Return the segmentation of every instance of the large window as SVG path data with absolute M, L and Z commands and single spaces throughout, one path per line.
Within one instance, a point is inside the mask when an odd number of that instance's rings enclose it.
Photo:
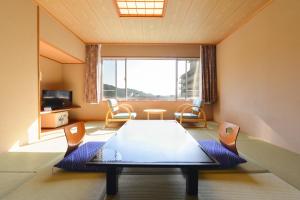
M 146 99 L 168 100 L 185 99 L 191 99 L 195 97 L 199 97 L 201 93 L 200 88 L 201 81 L 199 60 L 198 58 L 178 59 L 141 59 L 117 58 L 119 59 L 111 58 L 102 58 L 102 73 L 103 99 L 110 98 L 141 100 Z

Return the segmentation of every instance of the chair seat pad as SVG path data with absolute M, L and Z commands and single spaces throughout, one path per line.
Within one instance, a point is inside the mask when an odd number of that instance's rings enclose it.
M 220 164 L 220 167 L 223 168 L 231 168 L 236 166 L 239 164 L 247 162 L 245 159 L 236 154 L 229 150 L 224 146 L 218 142 L 214 140 L 204 140 L 202 141 L 198 141 L 198 142 L 203 150 L 209 155 L 216 159 Z
M 92 166 L 86 165 L 86 161 L 87 162 L 95 156 L 98 151 L 105 143 L 103 142 L 88 142 L 80 146 L 75 150 L 54 166 L 55 167 L 63 169 L 69 171 L 90 172 L 101 172 L 105 171 L 105 167 L 101 166 Z
M 191 113 L 183 113 L 183 118 L 188 119 L 197 119 L 198 117 L 198 115 Z M 181 114 L 182 113 L 177 112 L 175 113 L 174 114 L 176 118 L 180 118 Z
M 113 119 L 128 119 L 129 117 L 129 113 L 117 113 L 119 114 L 115 114 L 113 117 Z M 136 118 L 137 113 L 136 115 L 136 113 L 131 113 L 131 118 L 134 118 L 132 119 Z

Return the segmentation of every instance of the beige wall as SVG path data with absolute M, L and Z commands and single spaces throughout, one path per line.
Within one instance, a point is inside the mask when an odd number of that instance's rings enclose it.
M 105 57 L 175 57 L 173 58 L 180 57 L 199 57 L 200 55 L 200 45 L 198 44 L 103 44 L 101 50 L 101 55 Z
M 78 38 L 61 24 L 58 22 L 43 9 L 41 7 L 40 12 L 40 39 L 45 42 L 49 43 L 49 44 L 82 61 L 85 61 L 85 44 Z
M 40 86 L 41 90 L 45 89 L 49 89 L 56 90 L 63 89 L 63 87 L 62 64 L 50 59 L 40 56 L 39 62 L 40 72 L 40 81 L 41 79 Z
M 296 0 L 274 0 L 271 4 L 240 29 L 220 44 L 217 47 L 218 85 L 220 99 L 214 110 L 214 118 L 218 121 L 230 121 L 239 124 L 242 130 L 254 136 L 288 149 L 292 151 L 300 153 L 300 128 L 299 124 L 300 102 L 300 92 L 299 88 L 300 84 L 300 28 L 299 24 L 300 20 L 300 1 Z
M 107 103 L 103 102 L 99 104 L 86 104 L 83 98 L 84 96 L 84 70 L 85 64 L 63 64 L 63 73 L 64 85 L 65 89 L 73 91 L 73 103 L 81 106 L 81 108 L 70 111 L 70 118 L 76 120 L 105 120 L 105 115 L 108 109 L 107 107 Z M 174 119 L 173 115 L 177 107 L 186 102 L 180 101 L 129 101 L 125 103 L 131 104 L 138 115 L 138 119 L 145 119 L 146 117 L 145 113 L 142 111 L 146 108 L 160 108 L 168 110 L 165 114 L 165 119 Z M 206 107 L 208 118 L 212 120 L 212 108 L 209 106 Z M 152 117 L 155 118 L 155 116 Z
M 37 25 L 37 7 L 30 1 L 10 0 L 8 1 L 0 1 L 0 22 L 1 26 L 0 37 L 0 87 L 1 99 L 0 108 L 1 112 L 0 123 L 0 152 L 8 151 L 10 148 L 19 143 L 24 143 L 37 139 L 38 123 L 38 80 Z

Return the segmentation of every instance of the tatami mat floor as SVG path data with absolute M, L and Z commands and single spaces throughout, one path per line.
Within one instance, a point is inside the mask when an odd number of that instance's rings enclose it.
M 238 138 L 238 148 L 240 152 L 252 160 L 253 160 L 262 167 L 270 171 L 298 189 L 300 189 L 300 155 L 276 146 L 254 138 L 241 131 Z M 57 130 L 53 133 L 52 140 L 50 134 L 41 142 L 21 147 L 16 151 L 27 152 L 65 152 L 67 147 L 64 135 L 63 130 Z M 117 130 L 117 128 L 104 128 L 104 122 L 97 121 L 86 122 L 86 130 L 87 134 L 84 141 L 107 141 Z M 218 127 L 218 124 L 214 122 L 208 122 L 208 128 L 187 128 L 190 134 L 197 140 L 201 140 L 218 139 L 217 131 Z
M 296 154 L 275 146 L 248 136 L 247 134 L 241 132 L 238 141 L 238 148 L 242 155 L 245 155 L 254 166 L 247 166 L 250 170 L 257 169 L 263 172 L 268 171 L 272 173 L 248 174 L 238 175 L 238 173 L 213 173 L 203 174 L 203 181 L 199 183 L 200 199 L 247 199 L 240 195 L 247 195 L 253 199 L 265 199 L 269 197 L 263 191 L 273 190 L 269 194 L 275 195 L 281 191 L 281 195 L 276 196 L 285 199 L 300 199 L 300 155 Z M 89 179 L 92 177 L 100 177 L 97 174 L 81 175 L 77 173 L 73 174 L 60 173 L 56 176 L 51 173 L 51 168 L 57 161 L 61 159 L 67 147 L 65 138 L 62 130 L 56 130 L 45 137 L 40 142 L 29 145 L 23 146 L 13 152 L 0 154 L 0 175 L 1 179 L 0 188 L 0 198 L 7 199 L 38 199 L 46 193 L 57 189 L 73 191 L 79 195 L 76 199 L 80 199 L 86 194 L 76 191 L 76 187 L 82 183 L 90 185 Z M 135 176 L 124 174 L 120 180 L 120 194 L 112 199 L 150 199 L 154 195 L 162 197 L 156 199 L 186 199 L 184 195 L 184 184 L 179 187 L 168 182 L 163 183 L 167 179 L 176 179 L 174 183 L 181 182 L 185 179 L 179 176 L 158 176 L 157 180 L 150 175 L 145 184 L 136 184 L 136 181 L 129 182 L 135 178 Z M 104 129 L 104 122 L 86 122 L 86 129 L 87 133 L 84 141 L 106 141 L 116 132 L 117 128 Z M 190 134 L 197 140 L 201 140 L 218 139 L 217 134 L 217 124 L 213 122 L 209 122 L 208 128 L 187 128 Z M 91 197 L 84 199 L 100 199 L 99 193 L 90 193 L 95 190 L 103 190 L 103 183 L 98 183 L 91 188 L 84 187 Z M 242 184 L 246 179 L 254 180 L 258 183 L 253 186 L 257 194 L 251 193 L 249 182 Z M 164 184 L 164 192 L 160 193 L 156 185 L 159 180 Z M 236 189 L 225 191 L 222 185 L 237 187 Z M 137 191 L 141 191 L 137 195 L 129 184 L 136 185 Z M 62 199 L 68 199 L 72 197 L 67 191 L 62 194 L 66 196 Z M 205 187 L 209 187 L 207 191 L 213 191 L 217 194 L 211 195 L 205 192 Z M 53 199 L 54 195 L 49 194 L 49 199 Z M 49 167 L 41 174 L 39 174 L 43 169 Z M 142 180 L 140 175 L 137 180 Z M 237 192 L 237 194 L 230 194 L 233 192 Z M 275 197 L 269 199 L 280 199 Z M 236 183 L 233 179 L 239 180 Z M 177 187 L 176 191 L 172 190 Z M 153 189 L 154 193 L 150 194 Z M 92 182 L 96 180 L 93 178 Z M 32 191 L 39 190 L 39 192 Z M 66 184 L 70 180 L 71 182 Z

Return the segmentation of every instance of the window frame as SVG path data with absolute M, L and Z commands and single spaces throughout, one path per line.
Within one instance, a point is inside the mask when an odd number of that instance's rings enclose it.
M 120 60 L 125 61 L 125 98 L 119 98 L 117 93 L 117 89 L 116 89 L 115 94 L 115 98 L 120 101 L 188 101 L 192 100 L 197 97 L 192 97 L 188 98 L 187 95 L 187 85 L 187 81 L 186 82 L 185 85 L 186 90 L 184 98 L 178 98 L 178 61 L 185 61 L 185 72 L 186 80 L 187 80 L 187 60 L 198 60 L 199 62 L 199 67 L 201 71 L 201 67 L 200 58 L 196 57 L 109 57 L 103 56 L 105 57 L 101 57 L 101 94 L 102 100 L 107 101 L 105 100 L 110 99 L 104 96 L 104 91 L 112 91 L 110 90 L 104 90 L 103 77 L 103 61 L 106 60 L 114 61 L 115 71 L 115 87 L 117 88 L 118 87 L 117 82 L 117 76 L 118 72 L 117 61 Z M 174 60 L 176 61 L 175 68 L 175 98 L 165 99 L 129 99 L 127 98 L 128 94 L 127 89 L 127 71 L 128 73 L 127 66 L 127 60 Z M 200 96 L 201 89 L 199 87 L 199 92 Z

